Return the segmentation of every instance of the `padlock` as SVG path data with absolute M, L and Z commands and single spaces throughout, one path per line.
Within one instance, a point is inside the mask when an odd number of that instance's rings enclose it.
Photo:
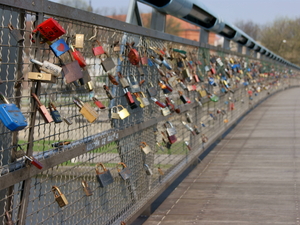
M 114 119 L 120 119 L 119 113 L 118 115 L 119 110 L 117 106 L 113 106 L 111 109 L 111 118 Z M 115 108 L 115 112 L 114 110 Z
M 10 33 L 17 42 L 20 43 L 24 41 L 24 39 L 22 35 L 19 30 L 14 29 L 14 27 L 10 24 L 8 24 L 8 26 Z
M 148 93 L 150 97 L 155 97 L 157 94 L 158 93 L 156 89 L 150 81 L 150 87 L 147 88 L 147 93 Z
M 218 102 L 219 98 L 219 97 L 213 94 L 209 96 L 210 100 L 214 102 Z
M 105 109 L 106 108 L 101 101 L 100 102 L 97 98 L 93 97 L 92 98 L 93 100 L 95 105 L 99 108 L 101 109 Z
M 221 67 L 224 65 L 221 59 L 222 58 L 217 58 L 216 60 L 217 64 Z
M 188 141 L 185 141 L 185 145 L 187 146 L 188 150 L 192 151 L 190 150 L 192 150 L 191 146 L 190 146 Z
M 200 129 L 195 125 L 194 127 L 194 131 L 197 135 L 201 133 Z
M 67 145 L 68 145 L 72 142 L 68 141 L 61 141 L 53 143 L 52 142 L 51 146 L 57 148 L 57 147 L 61 147 Z
M 47 123 L 53 122 L 53 119 L 44 105 L 42 105 L 42 103 L 40 101 L 38 97 L 35 93 L 31 93 L 32 97 L 34 98 L 37 103 L 37 106 L 41 116 L 42 116 L 46 124 Z
M 99 181 L 100 187 L 105 187 L 114 182 L 114 180 L 110 172 L 110 170 L 106 169 L 106 168 L 102 163 L 98 163 L 96 166 L 96 174 L 97 174 L 96 176 L 98 183 Z M 103 172 L 100 172 L 98 168 L 100 166 L 101 166 L 103 170 Z
M 153 175 L 153 173 L 151 169 L 148 165 L 149 164 L 144 164 L 144 167 L 147 175 Z
M 73 123 L 71 119 L 69 118 L 67 118 L 63 117 L 63 121 L 66 123 L 68 124 L 66 125 L 72 125 Z
M 46 83 L 56 83 L 57 79 L 57 77 L 52 75 L 53 74 L 41 72 L 29 72 L 28 75 L 28 79 L 32 80 L 39 81 Z
M 173 100 L 170 100 L 171 102 L 174 106 L 174 111 L 179 114 L 181 111 L 179 107 L 178 108 L 178 104 L 177 106 Z
M 91 189 L 88 185 L 86 181 L 82 181 L 81 183 L 83 187 L 84 193 L 87 195 L 85 196 L 89 196 L 93 195 L 93 193 Z
M 122 120 L 126 118 L 130 115 L 127 109 L 125 108 L 121 105 L 117 105 L 117 107 L 121 107 L 123 109 L 119 110 L 118 109 L 118 113 L 121 120 L 122 118 Z
M 149 145 L 148 146 L 146 142 L 141 142 L 141 143 L 140 147 L 142 151 L 146 154 L 148 154 L 152 151 Z
M 108 56 L 107 53 L 105 53 L 101 55 L 105 55 L 106 57 L 104 60 L 100 55 L 101 63 L 101 64 L 105 72 L 106 72 L 114 68 L 115 68 L 115 64 L 111 57 Z
M 5 225 L 14 225 L 14 222 L 12 221 L 10 213 L 7 211 L 5 213 L 5 217 L 6 221 Z
M 180 99 L 184 104 L 191 103 L 190 99 L 185 96 L 182 91 L 178 91 L 180 98 Z
M 79 81 L 81 85 L 85 85 L 85 87 L 89 92 L 93 91 L 93 85 L 91 79 L 91 77 L 87 68 L 85 66 L 82 71 L 82 73 L 83 77 L 79 79 Z
M 195 100 L 198 104 L 201 108 L 203 106 L 201 102 L 198 98 L 195 98 Z
M 196 134 L 193 128 L 186 123 L 187 122 L 182 121 L 182 123 L 193 135 L 197 135 Z
M 139 107 L 140 106 L 142 108 L 146 107 L 145 106 L 143 103 L 142 98 L 141 100 L 141 95 L 138 93 L 133 93 L 136 97 L 136 98 L 140 103 Z
M 50 45 L 50 49 L 52 50 L 56 57 L 58 57 L 70 50 L 69 46 L 67 44 L 64 39 L 59 39 Z
M 189 83 L 191 80 L 191 75 L 189 69 L 187 68 L 185 63 L 183 63 L 184 68 L 183 68 L 181 73 L 183 78 L 187 80 Z
M 114 85 L 119 85 L 119 84 L 115 78 L 111 73 L 108 73 L 108 77 L 110 82 Z
M 200 81 L 200 80 L 197 74 L 194 72 L 193 74 L 193 78 L 196 83 L 199 83 Z
M 179 79 L 177 79 L 178 82 L 180 86 L 183 90 L 188 90 L 187 86 Z
M 165 95 L 166 97 L 166 102 L 165 100 L 167 107 L 171 110 L 169 111 L 174 112 L 175 108 L 175 106 L 171 101 L 171 99 L 167 96 L 169 95 Z
M 161 58 L 162 66 L 163 64 L 165 68 L 166 67 L 168 70 L 172 70 L 172 68 L 168 62 L 162 57 Z
M 140 57 L 138 52 L 137 50 L 133 48 L 134 43 L 128 44 L 130 43 L 126 43 L 126 46 L 129 47 L 130 51 L 129 49 L 128 58 L 129 60 L 132 65 L 138 65 L 140 61 Z
M 184 115 L 186 115 L 187 122 L 189 123 L 193 123 L 193 121 L 190 114 L 188 112 Z
M 202 141 L 203 143 L 207 143 L 208 142 L 208 138 L 204 135 L 206 134 L 202 134 Z
M 105 52 L 102 46 L 101 47 L 101 43 L 97 40 L 94 40 L 92 45 L 93 45 L 92 49 L 94 56 L 96 56 L 100 55 L 105 54 Z M 98 46 L 95 45 L 96 42 Z
M 156 144 L 160 149 L 160 150 L 165 151 L 164 147 L 159 143 L 157 141 Z
M 206 97 L 207 96 L 207 92 L 203 89 L 198 90 L 199 93 L 202 98 Z
M 49 102 L 48 106 L 50 111 L 50 115 L 51 115 L 55 123 L 61 123 L 62 121 L 61 115 L 60 114 L 57 110 L 55 106 L 52 102 Z
M 3 94 L 3 93 L 0 92 L 0 100 L 5 104 L 0 104 L 0 119 L 4 125 L 6 127 L 10 130 L 12 131 L 16 131 L 24 129 L 27 125 L 27 122 L 24 116 L 19 108 L 14 104 L 10 104 Z
M 173 91 L 173 89 L 167 84 L 161 80 L 159 80 L 158 84 L 161 88 L 163 90 L 164 94 L 167 94 Z
M 17 149 L 13 151 L 15 159 L 16 158 L 17 159 L 21 158 L 25 156 L 25 152 L 21 146 L 22 145 L 18 145 L 18 146 L 20 149 L 21 150 L 17 150 Z
M 163 170 L 159 167 L 158 166 L 158 171 L 160 175 L 164 175 L 164 174 Z
M 42 169 L 43 167 L 43 166 L 37 159 L 32 156 L 29 156 L 29 157 L 25 155 L 26 160 L 31 164 L 38 168 L 38 169 Z
M 150 103 L 148 99 L 143 92 L 140 92 L 141 96 L 142 94 L 141 100 L 144 106 L 146 106 L 150 105 Z
M 128 76 L 127 78 L 130 85 L 131 91 L 132 93 L 141 92 L 141 91 L 138 81 L 137 81 L 135 76 L 134 75 L 130 75 L 133 77 L 133 81 L 130 81 L 130 79 Z
M 62 67 L 62 68 L 64 75 L 65 80 L 67 84 L 71 83 L 81 78 L 83 78 L 83 74 L 79 65 L 78 61 L 74 60 L 76 61 L 69 62 L 71 63 L 65 64 Z
M 113 44 L 113 51 L 116 52 L 120 52 L 121 50 L 120 46 L 119 41 L 115 41 Z
M 132 172 L 130 170 L 126 165 L 125 163 L 121 162 L 119 164 L 118 162 L 117 168 L 117 172 L 118 170 L 119 174 L 123 179 L 123 180 L 127 180 L 128 179 L 132 176 Z M 121 171 L 118 167 L 118 165 L 122 165 L 123 167 L 123 168 Z
M 75 60 L 78 61 L 79 66 L 81 67 L 85 67 L 87 64 L 81 52 L 75 49 L 74 48 L 72 45 L 69 45 L 70 49 L 72 50 L 72 54 Z
M 55 199 L 55 200 L 61 208 L 67 205 L 68 205 L 68 201 L 65 196 L 60 190 L 57 186 L 52 186 L 52 192 L 54 193 Z
M 103 85 L 103 87 L 106 93 L 107 97 L 111 100 L 115 98 L 115 97 L 112 93 L 107 85 Z
M 149 65 L 148 64 L 149 59 L 148 59 L 146 51 L 145 51 L 143 55 L 143 57 L 141 57 L 141 62 L 143 66 Z
M 84 34 L 75 34 L 75 42 L 74 46 L 77 48 L 83 48 L 84 46 Z
M 58 77 L 61 75 L 62 68 L 59 66 L 53 64 L 47 61 L 43 61 L 43 63 L 34 59 L 30 59 L 30 61 L 42 67 L 38 68 L 42 71 L 46 72 Z
M 161 60 L 157 58 L 152 55 L 151 57 L 150 55 L 150 59 L 156 64 L 157 64 L 158 68 L 159 67 L 162 65 L 162 61 Z
M 161 108 L 161 112 L 163 116 L 167 116 L 171 114 L 171 112 L 169 108 L 170 107 L 164 107 L 166 108 Z
M 167 105 L 161 102 L 155 98 L 151 97 L 150 99 L 155 102 L 155 105 L 156 103 L 159 107 L 163 108 L 167 107 L 165 106 Z
M 118 74 L 119 80 L 123 88 L 125 88 L 129 87 L 129 83 L 127 79 L 119 72 L 116 74 Z
M 137 108 L 138 106 L 136 104 L 132 95 L 127 88 L 124 88 L 123 90 L 128 103 L 131 109 Z
M 98 117 L 99 116 L 95 110 L 91 107 L 89 103 L 84 103 L 80 100 L 74 96 L 73 101 L 77 107 L 78 106 L 80 110 L 79 112 L 91 123 L 93 123 Z
M 171 144 L 175 143 L 177 140 L 176 135 L 175 137 L 176 131 L 176 130 L 173 126 L 171 122 L 167 121 L 165 124 L 166 128 L 167 127 L 167 135 L 168 139 Z M 171 126 L 169 127 L 168 128 L 166 124 L 168 124 Z
M 206 127 L 206 126 L 203 121 L 200 121 L 200 123 L 202 127 Z
M 48 41 L 52 41 L 66 33 L 66 32 L 62 26 L 55 20 L 53 18 L 49 18 L 37 26 L 37 27 L 33 32 L 39 31 L 43 37 L 47 39 Z
M 164 143 L 166 148 L 169 149 L 173 146 L 172 145 L 168 140 L 167 142 L 164 138 L 162 139 Z M 167 138 L 167 135 L 162 131 L 161 130 L 162 135 L 166 138 Z
M 168 74 L 167 81 L 173 88 L 178 84 L 177 78 L 174 72 L 172 73 L 168 73 L 167 76 Z

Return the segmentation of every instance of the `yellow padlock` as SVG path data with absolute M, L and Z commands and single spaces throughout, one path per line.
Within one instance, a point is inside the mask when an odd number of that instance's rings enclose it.
M 116 107 L 120 107 L 123 108 L 119 111 L 118 112 L 120 119 L 122 119 L 122 120 L 129 116 L 130 115 L 127 109 L 122 106 L 123 105 L 119 105 Z

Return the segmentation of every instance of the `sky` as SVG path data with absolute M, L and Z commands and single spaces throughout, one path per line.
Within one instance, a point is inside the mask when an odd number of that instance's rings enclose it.
M 224 20 L 232 24 L 239 20 L 249 21 L 250 20 L 261 25 L 265 24 L 270 23 L 279 17 L 288 17 L 293 19 L 300 16 L 300 0 L 193 0 L 196 2 L 200 2 L 206 6 Z M 103 12 L 114 12 L 122 14 L 126 14 L 127 10 L 130 0 L 85 0 L 87 1 L 91 1 L 92 7 L 99 10 Z M 151 8 L 142 4 L 139 4 L 140 10 L 142 12 L 150 12 Z M 57 2 L 60 0 L 52 0 Z

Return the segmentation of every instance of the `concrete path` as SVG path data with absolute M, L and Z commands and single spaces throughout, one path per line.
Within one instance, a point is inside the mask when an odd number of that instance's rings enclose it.
M 188 224 L 221 225 L 263 225 L 267 224 L 300 225 L 300 120 L 300 88 L 295 88 L 277 94 L 271 97 L 245 117 L 237 127 L 221 141 L 218 145 L 184 180 L 170 195 L 150 217 L 144 224 L 149 225 L 183 225 Z

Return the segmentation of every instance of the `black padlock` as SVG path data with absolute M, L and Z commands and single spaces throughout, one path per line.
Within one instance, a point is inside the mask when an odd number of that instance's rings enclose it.
M 147 88 L 147 93 L 148 93 L 150 97 L 155 97 L 157 94 L 157 90 L 150 81 L 150 87 Z
M 105 187 L 110 184 L 114 182 L 114 180 L 109 170 L 108 171 L 102 163 L 98 163 L 95 170 L 96 170 L 97 175 L 96 176 L 97 180 L 99 183 L 101 187 Z M 100 172 L 98 169 L 99 166 L 101 166 L 103 170 L 103 172 Z
M 55 123 L 61 123 L 62 121 L 61 115 L 60 114 L 57 110 L 55 106 L 52 102 L 49 102 L 49 106 L 50 114 L 53 119 Z
M 119 164 L 118 162 L 117 169 L 118 171 L 120 176 L 125 180 L 126 180 L 131 177 L 132 173 L 128 167 L 127 167 L 125 163 L 121 162 Z M 118 167 L 118 165 L 122 165 L 123 167 L 123 168 L 121 171 Z
M 200 129 L 195 125 L 194 127 L 194 131 L 197 135 L 201 133 Z

